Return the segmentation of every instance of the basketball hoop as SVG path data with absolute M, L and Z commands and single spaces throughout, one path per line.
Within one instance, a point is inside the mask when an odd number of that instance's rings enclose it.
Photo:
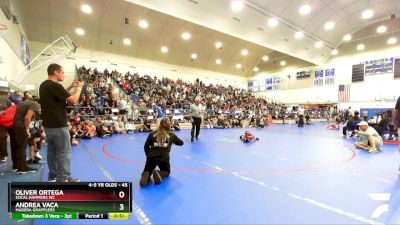
M 0 23 L 0 38 L 2 38 L 2 37 L 5 33 L 7 29 L 7 26 L 3 24 Z

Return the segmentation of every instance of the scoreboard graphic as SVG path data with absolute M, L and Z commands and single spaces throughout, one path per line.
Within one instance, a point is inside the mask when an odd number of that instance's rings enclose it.
M 14 182 L 9 183 L 9 201 L 8 210 L 11 214 L 11 218 L 16 220 L 25 219 L 128 219 L 132 210 L 131 206 L 132 202 L 131 189 L 133 185 L 129 182 L 90 182 L 68 183 L 50 183 Z

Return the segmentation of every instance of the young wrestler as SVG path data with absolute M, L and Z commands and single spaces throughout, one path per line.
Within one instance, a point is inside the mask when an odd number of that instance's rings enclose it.
M 248 142 L 257 141 L 260 139 L 256 137 L 248 131 L 245 131 L 245 134 L 240 136 L 240 140 L 241 140 L 246 143 Z

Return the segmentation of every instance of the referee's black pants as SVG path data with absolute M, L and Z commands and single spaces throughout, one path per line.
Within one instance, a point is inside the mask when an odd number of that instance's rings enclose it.
M 198 137 L 200 132 L 200 128 L 202 120 L 201 118 L 193 117 L 192 116 L 193 121 L 192 123 L 191 136 L 192 140 L 194 137 Z

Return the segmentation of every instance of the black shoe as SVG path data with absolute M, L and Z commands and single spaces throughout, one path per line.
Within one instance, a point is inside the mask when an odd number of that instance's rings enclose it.
M 26 168 L 18 169 L 17 172 L 19 174 L 33 173 L 37 172 L 37 169 L 36 169 L 29 167 L 24 167 Z
M 155 184 L 160 184 L 162 182 L 162 178 L 158 170 L 154 170 L 152 174 L 153 174 L 153 179 Z
M 151 172 L 146 171 L 145 170 L 142 174 L 140 181 L 140 186 L 143 187 L 147 185 L 151 174 L 149 173 Z
M 195 141 L 194 140 L 193 136 L 191 139 L 191 142 Z

